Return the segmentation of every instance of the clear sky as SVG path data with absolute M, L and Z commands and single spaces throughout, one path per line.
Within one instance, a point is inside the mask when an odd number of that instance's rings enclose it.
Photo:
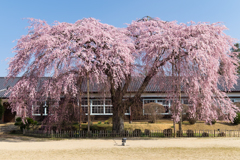
M 106 23 L 118 27 L 126 27 L 126 23 L 130 23 L 134 20 L 139 19 L 145 16 L 157 17 L 166 21 L 171 21 L 175 20 L 180 23 L 185 23 L 191 21 L 200 22 L 208 22 L 212 23 L 217 22 L 222 22 L 230 29 L 224 32 L 234 38 L 237 38 L 239 43 L 240 37 L 240 0 L 93 0 L 89 1 L 85 0 L 42 0 L 38 1 L 32 0 L 0 0 L 0 76 L 7 76 L 8 63 L 4 60 L 8 57 L 13 57 L 12 48 L 17 44 L 12 40 L 17 40 L 23 35 L 27 35 L 27 29 L 25 29 L 28 25 L 26 18 L 33 18 L 45 20 L 51 25 L 54 21 L 73 23 L 79 19 L 91 17 L 101 20 L 102 23 Z

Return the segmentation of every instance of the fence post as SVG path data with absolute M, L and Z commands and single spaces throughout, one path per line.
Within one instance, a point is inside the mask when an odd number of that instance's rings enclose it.
M 51 138 L 53 138 L 53 130 L 51 130 Z
M 25 135 L 25 129 L 23 127 L 23 135 Z

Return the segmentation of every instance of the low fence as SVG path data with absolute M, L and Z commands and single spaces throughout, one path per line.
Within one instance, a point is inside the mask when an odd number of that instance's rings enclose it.
M 178 130 L 174 136 L 174 134 L 171 129 L 166 129 L 164 130 L 158 130 L 154 131 L 146 130 L 143 132 L 140 130 L 129 131 L 125 131 L 122 133 L 117 133 L 113 131 L 102 130 L 98 131 L 98 130 L 88 132 L 83 130 L 77 131 L 55 131 L 33 130 L 25 130 L 24 129 L 23 134 L 28 136 L 52 138 L 95 138 L 126 137 L 169 137 L 167 138 L 174 137 L 225 137 L 240 137 L 240 130 L 226 130 L 222 131 L 218 130 L 211 130 L 206 131 L 202 130 L 188 130 L 180 132 Z

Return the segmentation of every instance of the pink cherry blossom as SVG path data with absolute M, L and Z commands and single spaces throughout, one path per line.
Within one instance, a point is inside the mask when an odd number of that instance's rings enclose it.
M 177 104 L 175 109 L 172 113 L 173 118 L 176 122 L 179 121 L 182 108 L 179 99 L 181 87 L 181 95 L 188 97 L 191 104 L 189 111 L 194 118 L 198 109 L 200 113 L 197 118 L 209 122 L 214 119 L 218 119 L 217 109 L 221 109 L 222 114 L 226 120 L 233 120 L 238 110 L 227 96 L 227 92 L 231 90 L 236 83 L 238 77 L 236 73 L 238 62 L 236 54 L 230 50 L 233 45 L 236 41 L 222 32 L 228 28 L 220 23 L 196 23 L 192 22 L 185 24 L 174 21 L 170 22 L 163 21 L 157 18 L 150 20 L 145 19 L 132 22 L 127 28 L 119 29 L 113 26 L 100 23 L 98 20 L 91 18 L 79 20 L 78 21 L 72 24 L 63 22 L 64 23 L 57 22 L 53 25 L 48 25 L 45 21 L 33 19 L 30 19 L 30 24 L 28 34 L 20 38 L 17 44 L 14 48 L 15 56 L 10 60 L 9 64 L 7 80 L 14 78 L 21 73 L 24 73 L 19 82 L 9 90 L 10 94 L 9 101 L 11 104 L 12 111 L 16 111 L 24 116 L 24 109 L 30 117 L 31 115 L 31 106 L 35 101 L 42 100 L 49 98 L 59 101 L 61 95 L 72 97 L 77 97 L 81 91 L 78 85 L 79 80 L 86 77 L 88 72 L 93 84 L 100 84 L 104 83 L 108 85 L 113 107 L 113 130 L 119 131 L 123 131 L 123 117 L 126 108 L 134 105 L 140 98 L 150 81 L 157 82 L 160 86 L 167 94 L 167 98 Z M 127 90 L 134 76 L 144 79 L 142 83 L 136 92 L 129 97 L 127 95 Z M 50 121 L 57 119 L 63 115 L 58 112 Z M 223 65 L 222 67 L 223 73 L 219 74 L 220 61 Z M 41 77 L 50 76 L 50 78 L 43 80 L 39 84 Z M 61 113 L 65 112 L 63 107 Z M 220 85 L 222 89 L 218 89 Z

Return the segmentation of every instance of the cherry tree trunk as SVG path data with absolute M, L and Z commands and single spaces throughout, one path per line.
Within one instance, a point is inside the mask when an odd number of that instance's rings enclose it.
M 117 100 L 113 100 L 113 111 L 112 121 L 113 127 L 112 125 L 112 130 L 116 132 L 116 133 L 120 133 L 124 132 L 124 110 L 121 104 L 121 101 L 120 104 L 115 102 L 114 101 L 115 101 Z
M 182 115 L 180 117 L 179 126 L 179 130 L 181 133 L 182 129 Z
M 176 124 L 175 119 L 173 119 L 173 123 L 174 131 L 174 136 L 176 139 Z
M 124 116 L 119 115 L 116 113 L 117 114 L 113 114 L 113 120 L 112 118 L 113 122 L 113 129 L 111 130 L 116 131 L 116 133 L 122 133 L 124 130 Z

